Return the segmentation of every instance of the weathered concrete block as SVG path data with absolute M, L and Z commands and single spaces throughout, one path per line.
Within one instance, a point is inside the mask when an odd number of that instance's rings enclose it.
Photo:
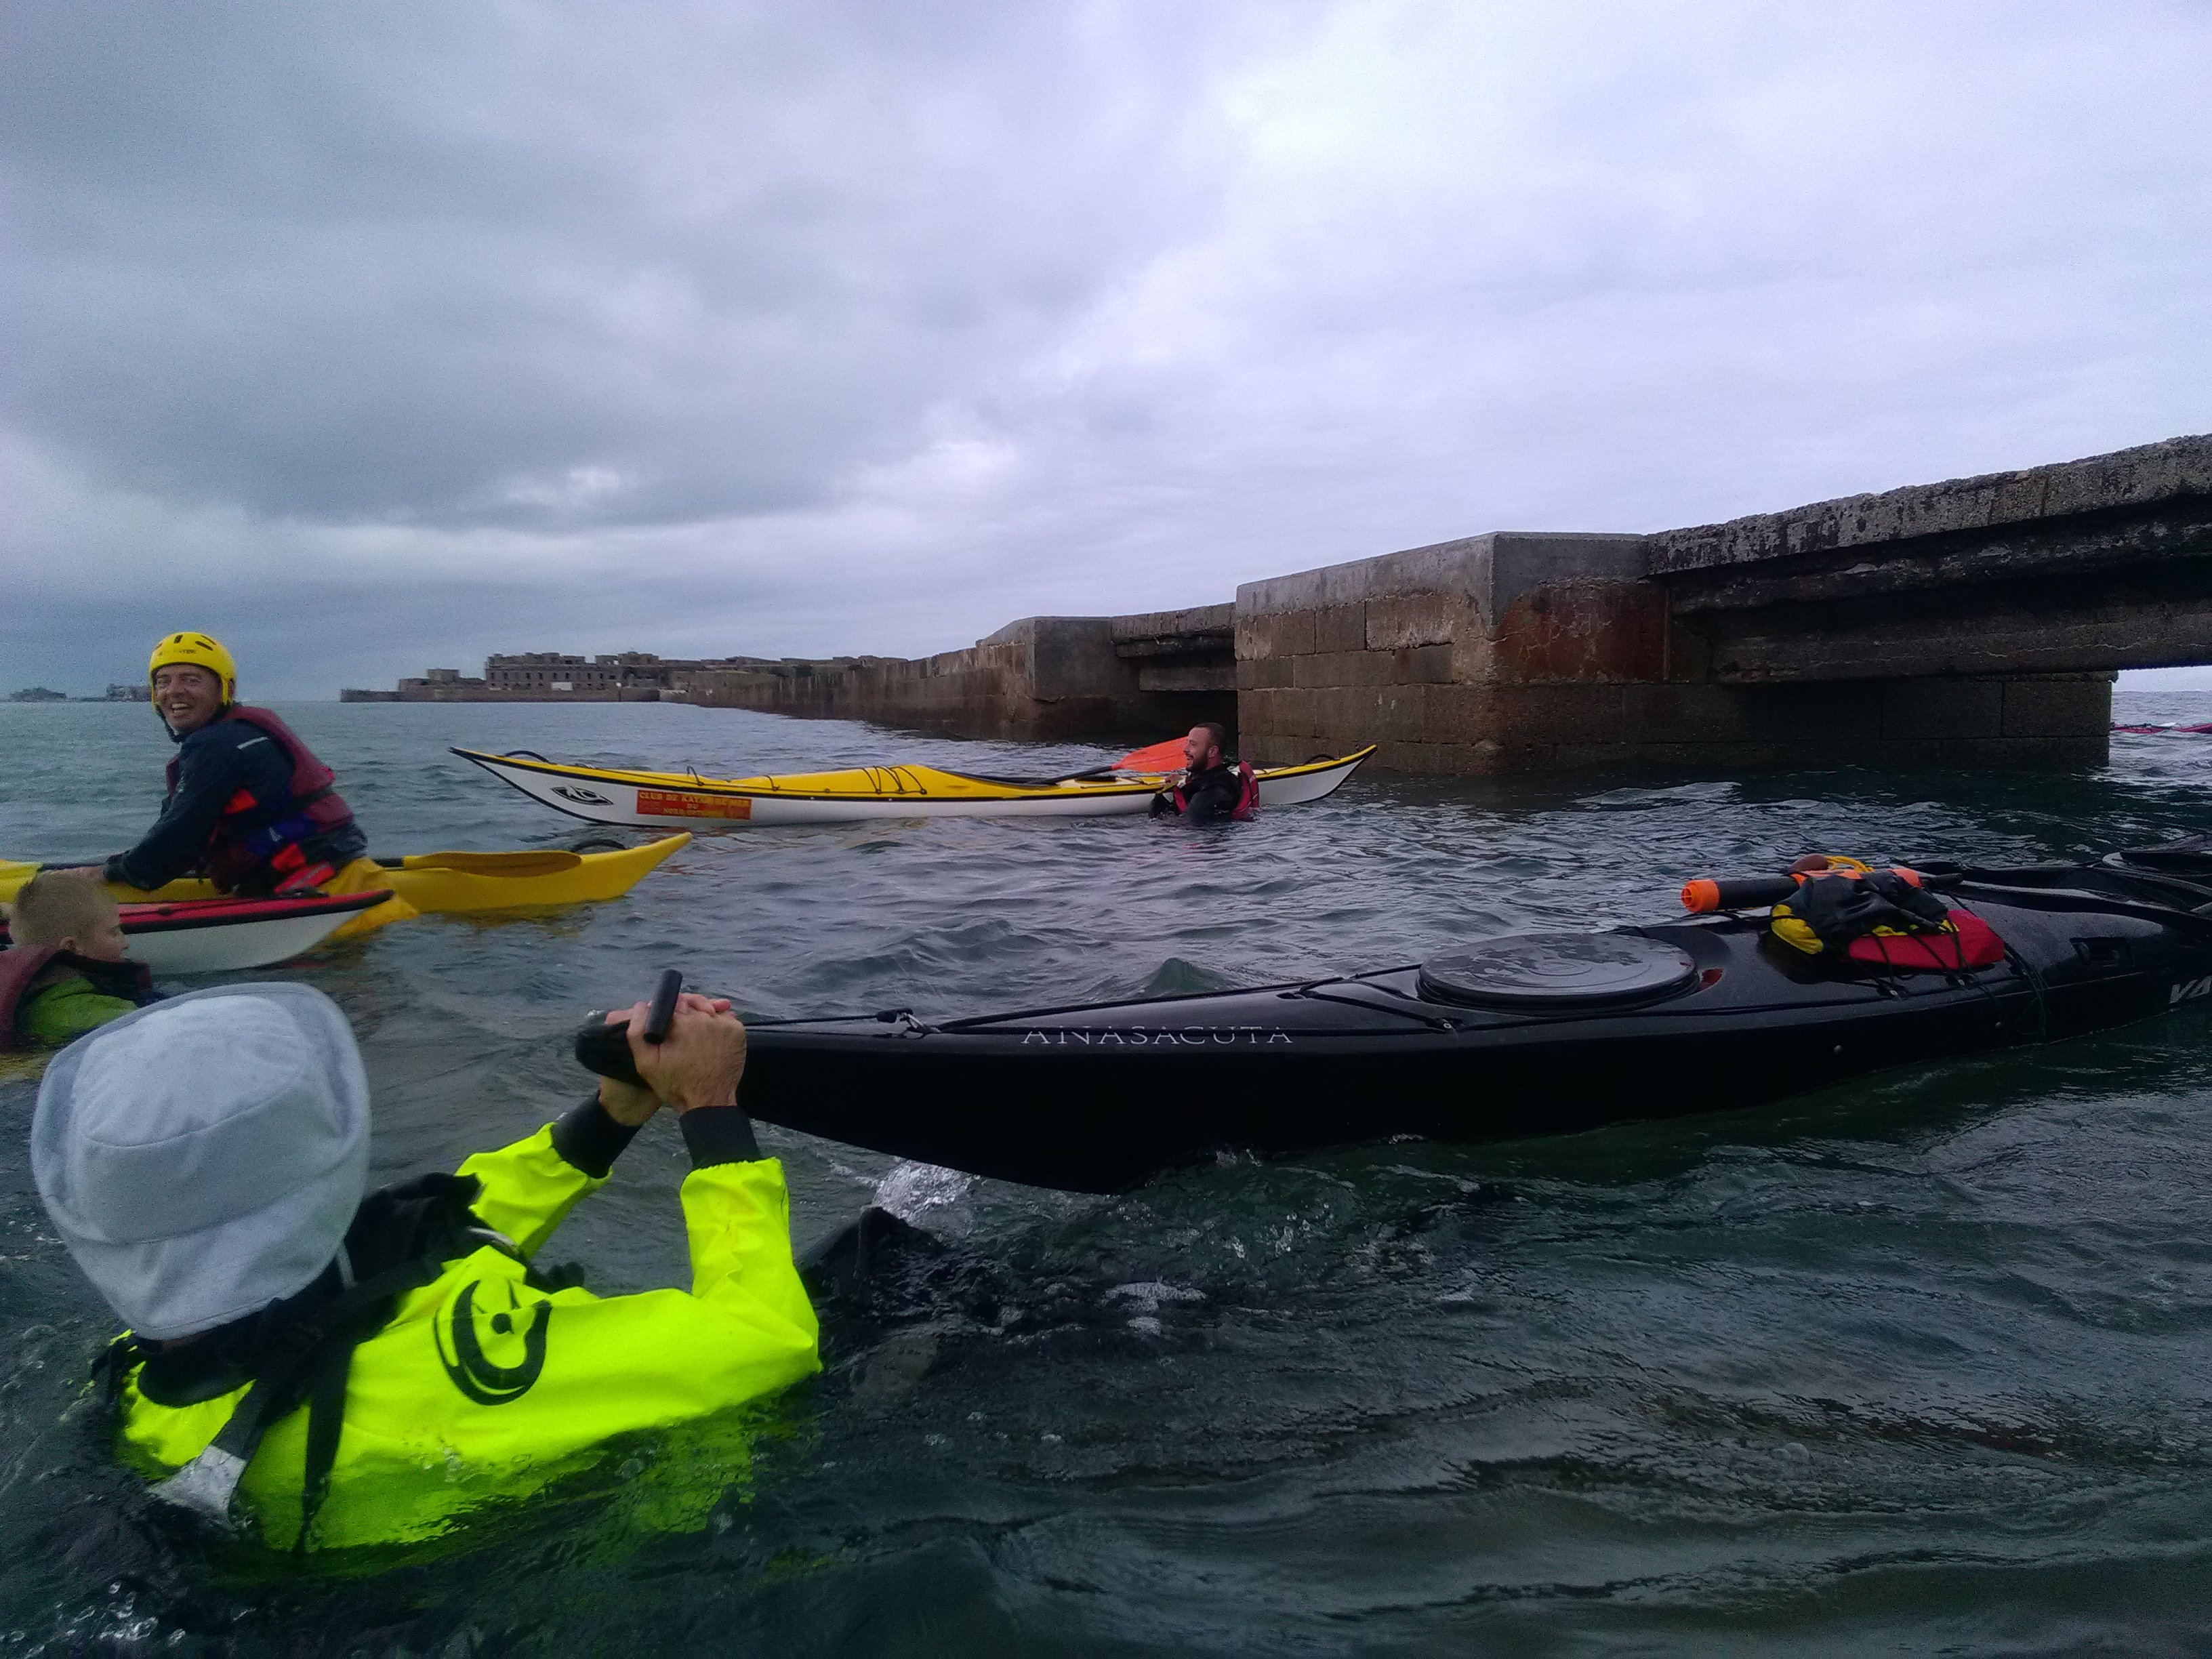
M 1863 682 L 1829 682 L 1727 688 L 1739 693 L 1750 733 L 1755 739 L 1814 745 L 1800 754 L 1822 752 L 1820 745 L 1833 743 L 1839 734 L 1863 736 L 1870 741 L 1880 738 L 1882 719 L 1880 686 Z
M 1323 690 L 1295 688 L 1278 693 L 1278 729 L 1302 734 L 1317 734 L 1328 729 L 1322 713 L 1322 699 L 1327 694 Z
M 1173 661 L 1152 661 L 1138 659 L 1136 679 L 1138 690 L 1145 693 L 1235 691 L 1238 690 L 1237 669 L 1233 663 L 1213 664 Z
M 1497 688 L 1492 732 L 1499 741 L 1547 744 L 1599 745 L 1618 744 L 1627 737 L 1623 687 L 1604 684 L 1503 685 Z
M 2058 738 L 2091 739 L 2108 736 L 2112 714 L 2112 676 L 2106 675 L 2046 678 L 2016 678 L 2003 682 L 2002 732 L 2006 738 Z
M 1999 737 L 2002 732 L 2004 696 L 2002 682 L 1978 679 L 1888 681 L 1881 688 L 1880 731 L 1885 738 L 1948 739 Z
M 1312 653 L 1316 649 L 1314 616 L 1310 611 L 1279 612 L 1253 616 L 1239 615 L 1236 629 L 1237 652 L 1239 658 L 1289 657 Z
M 1436 742 L 1466 742 L 1492 739 L 1496 727 L 1495 688 L 1488 685 L 1453 684 L 1430 684 L 1424 688 L 1424 704 L 1427 722 L 1427 737 Z
M 1664 592 L 1646 586 L 1618 583 L 1538 588 L 1518 598 L 1500 613 L 1492 637 L 1500 674 L 1530 682 L 1594 680 L 1659 680 L 1665 676 L 1668 617 Z
M 1373 671 L 1386 679 L 1406 684 L 1447 684 L 1453 678 L 1453 651 L 1449 644 L 1435 644 L 1401 648 L 1387 653 L 1377 651 L 1364 653 Z
M 1355 659 L 1365 656 L 1366 653 L 1331 652 L 1292 658 L 1292 684 L 1298 686 L 1328 687 L 1366 683 L 1362 680 Z
M 1630 684 L 1623 688 L 1622 714 L 1625 726 L 1643 740 L 1658 744 L 1744 741 L 1760 735 L 1743 689 L 1709 684 Z
M 1292 683 L 1294 658 L 1269 658 L 1241 660 L 1235 665 L 1239 692 L 1289 686 Z
M 1452 769 L 1449 763 L 1449 746 L 1437 744 L 1394 739 L 1380 743 L 1370 764 L 1382 769 L 1435 775 L 1449 773 Z
M 1626 743 L 1605 744 L 1565 744 L 1551 745 L 1547 759 L 1551 769 L 1566 770 L 1604 767 L 1623 767 L 1645 760 L 1644 746 Z
M 1326 606 L 1314 612 L 1316 633 L 1316 651 L 1322 653 L 1346 653 L 1366 650 L 1366 605 L 1363 602 Z
M 2018 472 L 1991 474 L 1850 497 L 1711 525 L 1662 532 L 1648 538 L 1649 570 L 1662 576 L 1779 558 L 1799 557 L 1904 540 L 1970 532 L 2045 519 L 2150 504 L 2212 493 L 2212 437 L 2198 435 Z
M 1308 693 L 1313 698 L 1311 723 L 1304 729 L 1347 748 L 1382 737 L 1402 735 L 1389 726 L 1380 689 L 1334 685 Z
M 1461 621 L 1473 613 L 1463 596 L 1440 592 L 1371 599 L 1365 604 L 1365 647 L 1371 650 L 1389 650 L 1449 644 Z
M 1308 695 L 1286 687 L 1259 688 L 1239 695 L 1240 727 L 1248 732 L 1282 732 L 1304 729 L 1294 725 L 1291 717 L 1297 711 L 1291 699 Z
M 1211 639 L 1232 633 L 1236 611 L 1233 602 L 1108 618 L 1111 636 L 1118 645 L 1167 639 Z
M 1393 741 L 1382 744 L 1371 763 L 1381 769 L 1437 775 L 1486 775 L 1515 769 L 1513 757 L 1490 743 L 1441 744 L 1411 741 Z

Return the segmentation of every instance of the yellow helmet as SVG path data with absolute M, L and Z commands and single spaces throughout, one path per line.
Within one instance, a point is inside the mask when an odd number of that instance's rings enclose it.
M 210 636 L 201 633 L 178 632 L 165 637 L 155 646 L 150 656 L 147 670 L 149 684 L 160 667 L 183 665 L 202 667 L 214 673 L 220 681 L 222 701 L 227 705 L 235 701 L 235 665 L 227 648 Z

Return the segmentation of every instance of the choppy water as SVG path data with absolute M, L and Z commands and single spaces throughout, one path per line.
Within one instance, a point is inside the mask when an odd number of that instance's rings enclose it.
M 869 1306 L 825 1306 L 825 1377 L 800 1391 L 704 1534 L 635 1538 L 590 1494 L 501 1517 L 459 1546 L 346 1576 L 176 1535 L 107 1460 L 74 1397 L 107 1321 L 46 1227 L 20 1153 L 0 1174 L 0 1643 L 8 1650 L 568 1651 L 690 1646 L 787 1652 L 1277 1651 L 2206 1653 L 2212 1607 L 2212 1029 L 2188 1014 L 2073 1045 L 1856 1082 L 1772 1109 L 1479 1149 L 1414 1144 L 1187 1171 L 1120 1200 L 984 1184 L 766 1130 L 789 1170 L 801 1245 L 831 1234 L 875 1197 L 944 1240 L 945 1257 Z M 1364 775 L 1330 800 L 1225 831 L 1144 823 L 965 823 L 741 832 L 698 842 L 624 902 L 533 919 L 425 919 L 286 971 L 325 988 L 354 1018 L 377 1093 L 375 1178 L 389 1179 L 521 1134 L 584 1091 L 563 1042 L 580 1010 L 639 994 L 665 963 L 767 1015 L 905 1006 L 942 1012 L 1225 985 L 1386 964 L 1524 926 L 1652 919 L 1689 874 L 1768 868 L 1806 848 L 1990 860 L 2074 855 L 2204 826 L 2212 740 L 2124 737 L 2095 775 L 1803 773 L 1736 782 L 1581 776 L 1474 783 Z M 448 743 L 730 773 L 885 757 L 1030 767 L 1096 751 L 955 743 L 678 706 L 318 706 L 290 709 L 386 851 L 561 844 L 580 830 L 443 753 Z M 148 817 L 167 745 L 143 708 L 0 708 L 0 854 L 55 858 L 111 851 Z M 557 1241 L 605 1291 L 684 1282 L 678 1139 L 658 1123 Z M 2149 688 L 2123 697 L 2130 718 L 2204 718 L 2212 696 Z M 0 1134 L 21 1147 L 33 1085 L 0 1081 Z

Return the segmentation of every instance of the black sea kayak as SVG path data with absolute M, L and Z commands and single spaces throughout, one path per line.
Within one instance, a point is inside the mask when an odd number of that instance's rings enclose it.
M 2077 1036 L 2146 1018 L 2212 995 L 2212 852 L 2183 845 L 2082 866 L 1926 870 L 1947 903 L 1979 917 L 2003 939 L 2004 959 L 1969 971 L 1905 971 L 1807 957 L 1772 937 L 1765 914 L 1724 914 L 1606 933 L 1516 935 L 1405 968 L 1256 989 L 933 1021 L 902 1014 L 753 1024 L 740 1099 L 758 1119 L 848 1144 L 1011 1181 L 1079 1191 L 1121 1191 L 1172 1165 L 1229 1149 L 1279 1154 L 1406 1135 L 1470 1141 L 1574 1132 L 1611 1122 L 1758 1105 L 1866 1073 Z

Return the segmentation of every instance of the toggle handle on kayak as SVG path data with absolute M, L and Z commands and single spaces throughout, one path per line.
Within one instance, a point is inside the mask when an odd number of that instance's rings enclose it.
M 1693 914 L 1708 914 L 1720 911 L 1765 907 L 1788 899 L 1796 894 L 1799 880 L 1792 876 L 1763 876 L 1730 878 L 1695 878 L 1685 884 L 1680 894 L 1683 908 Z
M 608 1022 L 597 1013 L 575 1034 L 574 1054 L 586 1070 L 639 1087 L 649 1086 L 636 1070 L 628 1042 L 628 1019 Z M 683 989 L 683 975 L 678 969 L 664 969 L 648 1003 L 645 1028 L 640 1034 L 641 1041 L 656 1045 L 665 1040 L 672 1025 L 678 997 Z

